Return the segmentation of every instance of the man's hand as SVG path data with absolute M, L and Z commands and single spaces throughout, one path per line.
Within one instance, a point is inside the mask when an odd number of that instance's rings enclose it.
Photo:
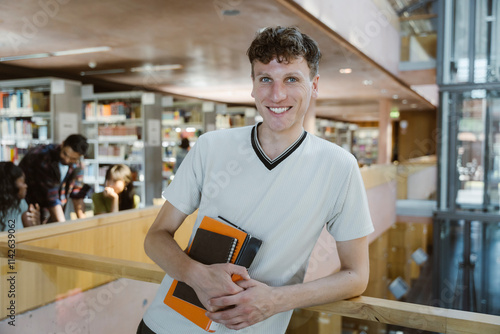
M 38 203 L 35 203 L 35 205 L 29 203 L 29 207 L 27 211 L 22 215 L 23 225 L 26 227 L 38 225 L 42 224 L 41 223 L 41 217 L 40 208 Z
M 213 312 L 206 312 L 207 316 L 213 321 L 225 325 L 228 329 L 238 330 L 262 321 L 279 312 L 281 312 L 278 308 L 280 303 L 279 292 L 279 288 L 274 288 L 255 280 L 252 279 L 248 280 L 243 280 L 236 282 L 238 286 L 244 290 L 234 295 L 218 297 L 210 299 L 208 304 L 212 307 L 221 311 Z
M 245 289 L 232 281 L 232 275 L 239 275 L 245 280 L 249 280 L 250 278 L 247 271 L 244 267 L 228 263 L 221 264 L 205 265 L 198 263 L 196 267 L 196 272 L 191 273 L 189 282 L 185 282 L 192 287 L 196 293 L 200 301 L 208 311 L 215 312 L 221 308 L 209 304 L 209 300 L 215 297 L 227 296 L 237 294 Z

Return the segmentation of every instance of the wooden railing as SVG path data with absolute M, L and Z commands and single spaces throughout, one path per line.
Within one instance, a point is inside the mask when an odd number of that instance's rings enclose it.
M 500 333 L 500 317 L 496 316 L 441 308 L 361 296 L 351 299 L 308 308 L 311 311 L 330 313 L 353 318 L 367 320 L 422 330 L 443 333 Z M 127 278 L 151 282 L 159 283 L 165 273 L 155 264 L 144 263 L 133 261 L 79 253 L 36 246 L 20 244 L 16 249 L 16 260 L 25 261 L 86 271 L 108 275 L 117 278 Z M 4 240 L 0 245 L 0 257 L 8 257 L 9 246 Z

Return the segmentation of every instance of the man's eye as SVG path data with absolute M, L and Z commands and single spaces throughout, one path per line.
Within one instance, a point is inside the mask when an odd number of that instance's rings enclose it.
M 267 77 L 264 77 L 259 80 L 262 82 L 270 82 L 271 80 L 271 79 Z
M 292 77 L 288 77 L 290 78 L 287 78 L 287 82 L 297 82 L 298 81 L 297 78 Z

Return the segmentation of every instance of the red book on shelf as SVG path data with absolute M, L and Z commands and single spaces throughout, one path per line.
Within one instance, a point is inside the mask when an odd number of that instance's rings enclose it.
M 248 269 L 263 241 L 248 234 L 248 233 L 220 217 L 219 218 L 227 223 L 208 217 L 204 217 L 188 249 L 188 255 L 194 259 L 204 264 L 225 263 L 229 262 L 244 266 Z M 215 327 L 211 320 L 205 315 L 206 310 L 197 297 L 193 289 L 183 282 L 174 280 L 164 300 L 164 303 L 200 327 L 209 332 L 215 332 Z M 237 276 L 232 279 L 237 280 Z

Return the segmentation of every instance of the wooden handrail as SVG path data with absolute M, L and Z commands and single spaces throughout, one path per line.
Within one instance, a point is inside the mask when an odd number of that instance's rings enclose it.
M 143 217 L 156 217 L 161 207 L 159 206 L 149 206 L 149 207 L 112 213 L 81 219 L 63 222 L 59 222 L 42 225 L 33 226 L 29 228 L 20 229 L 15 232 L 16 243 L 31 241 L 48 237 L 53 237 L 57 235 L 62 235 L 79 231 L 87 230 L 98 227 L 108 226 L 114 224 L 122 224 L 127 220 L 134 220 Z M 0 242 L 6 242 L 10 236 L 5 231 L 0 233 Z
M 362 296 L 328 304 L 306 308 L 313 311 L 337 314 L 343 316 L 402 326 L 410 328 L 443 333 L 500 333 L 500 317 L 491 315 L 447 309 Z M 164 275 L 163 271 L 156 265 L 67 251 L 51 249 L 22 244 L 17 244 L 15 256 L 17 260 L 34 262 L 111 275 L 117 277 L 127 278 L 149 282 L 160 283 Z M 9 248 L 7 243 L 0 241 L 0 257 L 8 257 Z
M 53 249 L 23 244 L 17 244 L 15 248 L 15 259 L 25 261 L 59 266 L 79 270 L 111 275 L 120 278 L 127 278 L 149 282 L 160 283 L 165 273 L 158 265 L 126 260 L 86 254 L 76 252 Z M 6 242 L 0 242 L 0 257 L 8 257 L 10 248 Z

